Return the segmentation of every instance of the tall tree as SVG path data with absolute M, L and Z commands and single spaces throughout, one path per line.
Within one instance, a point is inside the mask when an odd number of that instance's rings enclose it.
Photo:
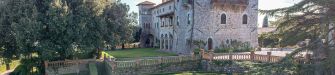
M 43 71 L 42 62 L 45 61 L 50 61 L 80 58 L 91 58 L 93 53 L 97 50 L 101 50 L 107 46 L 105 45 L 113 46 L 126 43 L 131 42 L 134 28 L 137 23 L 137 15 L 134 13 L 129 13 L 129 6 L 119 1 L 115 2 L 112 0 L 98 0 L 94 1 L 86 0 L 11 0 L 6 3 L 7 4 L 1 6 L 0 9 L 3 10 L 0 14 L 0 35 L 2 38 L 0 39 L 1 57 L 5 57 L 10 60 L 15 57 L 22 55 L 22 64 L 26 66 L 21 74 L 31 74 L 32 67 L 37 67 L 39 72 Z
M 327 55 L 328 52 L 332 52 L 333 49 L 334 51 L 334 44 L 330 43 L 330 40 L 333 39 L 328 37 L 330 31 L 334 30 L 334 28 L 329 28 L 332 22 L 333 24 L 335 20 L 335 10 L 334 6 L 335 1 L 333 0 L 302 0 L 302 1 L 294 5 L 289 7 L 276 9 L 272 10 L 263 10 L 262 12 L 267 14 L 271 16 L 274 16 L 279 15 L 283 17 L 280 21 L 281 21 L 277 29 L 279 33 L 279 34 L 282 38 L 281 44 L 285 44 L 292 43 L 292 41 L 296 43 L 299 41 L 303 41 L 305 39 L 309 39 L 315 40 L 308 46 L 309 50 L 313 51 L 314 58 L 313 60 L 315 64 L 313 65 L 317 65 L 315 68 L 315 75 L 326 74 L 321 72 L 321 70 L 331 70 L 330 72 L 335 70 L 335 65 L 332 65 L 332 67 L 327 67 L 331 64 L 322 66 L 329 69 L 320 68 L 321 63 L 329 62 L 333 64 L 335 63 L 334 58 L 329 58 L 333 55 Z M 325 39 L 326 40 L 324 44 L 323 45 L 321 39 Z M 324 56 L 329 57 L 325 58 Z M 325 72 L 327 71 L 322 71 Z

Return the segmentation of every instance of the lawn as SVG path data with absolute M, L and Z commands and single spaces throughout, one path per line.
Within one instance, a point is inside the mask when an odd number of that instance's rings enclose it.
M 10 64 L 10 69 L 13 69 L 17 67 L 20 63 L 20 61 L 18 60 L 13 60 Z M 6 71 L 6 67 L 5 64 L 0 64 L 0 74 Z
M 156 51 L 159 49 L 155 48 L 135 48 L 131 49 L 127 49 L 114 51 L 105 51 L 105 53 L 107 53 L 112 56 L 116 58 L 129 58 L 144 57 L 149 57 L 164 56 L 175 56 L 178 54 L 164 52 Z

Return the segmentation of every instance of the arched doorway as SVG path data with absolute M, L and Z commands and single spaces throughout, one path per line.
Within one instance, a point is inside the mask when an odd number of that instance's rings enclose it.
M 212 50 L 213 48 L 213 42 L 212 38 L 209 38 L 208 41 L 208 50 Z
M 147 38 L 145 42 L 145 47 L 148 48 L 154 47 L 153 46 L 153 44 L 154 38 L 152 34 L 148 34 L 147 37 Z

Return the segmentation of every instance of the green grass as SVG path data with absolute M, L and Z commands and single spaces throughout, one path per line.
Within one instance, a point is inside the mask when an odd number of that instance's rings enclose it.
M 181 72 L 179 73 L 173 73 L 159 74 L 152 74 L 155 75 L 227 75 L 229 74 L 215 73 L 201 72 Z M 231 75 L 238 75 L 240 74 L 234 73 Z
M 20 61 L 18 60 L 13 60 L 10 64 L 10 69 L 13 69 L 19 65 L 20 65 Z M 0 73 L 2 73 L 6 71 L 6 65 L 4 64 L 0 64 Z
M 129 58 L 144 57 L 149 57 L 164 56 L 175 56 L 178 54 L 163 52 L 156 51 L 159 49 L 153 48 L 135 48 L 133 49 L 128 49 L 113 51 L 105 51 L 105 52 L 114 57 L 119 58 Z

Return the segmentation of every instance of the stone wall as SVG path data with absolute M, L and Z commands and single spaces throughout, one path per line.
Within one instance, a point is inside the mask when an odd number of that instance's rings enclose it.
M 257 31 L 258 9 L 258 0 L 242 0 L 245 1 L 250 1 L 240 7 L 242 9 L 237 9 L 232 6 L 228 7 L 226 5 L 222 6 L 218 6 L 212 2 L 210 2 L 214 0 L 194 0 L 190 3 L 183 3 L 183 0 L 174 0 L 155 6 L 150 9 L 151 13 L 151 24 L 153 28 L 152 28 L 151 32 L 143 33 L 146 34 L 150 33 L 154 34 L 155 41 L 159 40 L 160 42 L 155 42 L 155 46 L 162 43 L 162 41 L 166 41 L 167 40 L 162 40 L 161 35 L 168 35 L 169 45 L 172 45 L 172 49 L 169 48 L 167 51 L 173 52 L 179 54 L 190 54 L 192 49 L 192 40 L 202 40 L 206 42 L 208 38 L 212 38 L 214 42 L 213 43 L 213 48 L 217 48 L 223 42 L 235 40 L 243 42 L 249 42 L 252 47 L 258 47 L 258 35 Z M 173 27 L 161 27 L 162 22 L 161 15 L 165 13 L 170 13 L 173 17 Z M 221 14 L 227 14 L 227 24 L 221 24 Z M 248 24 L 242 24 L 242 18 L 243 14 L 248 16 Z M 141 18 L 142 17 L 147 17 L 149 16 L 140 15 L 140 23 L 143 22 L 149 22 L 150 19 Z M 157 11 L 161 11 L 164 8 L 166 12 L 157 13 Z M 173 10 L 169 10 L 169 6 L 173 5 L 172 6 Z M 147 9 L 139 9 L 142 11 Z M 157 23 L 160 25 L 157 27 Z M 140 39 L 145 39 L 144 37 Z M 228 42 L 224 44 L 229 44 Z M 143 42 L 140 43 L 143 44 Z
M 199 68 L 200 61 L 198 60 L 202 59 L 198 56 L 170 56 L 168 57 L 157 57 L 139 58 L 130 60 L 126 59 L 127 60 L 122 59 L 118 60 L 106 61 L 104 62 L 106 71 L 106 75 L 141 75 L 146 74 L 165 73 L 177 72 L 188 71 L 193 71 Z
M 257 30 L 257 8 L 257 0 L 250 0 L 249 4 L 245 10 L 241 11 L 234 11 L 224 10 L 228 8 L 226 8 L 218 6 L 214 6 L 212 5 L 210 0 L 200 0 L 195 2 L 195 14 L 194 19 L 195 19 L 194 23 L 195 27 L 195 34 L 194 38 L 201 40 L 207 41 L 208 38 L 212 38 L 214 41 L 214 48 L 215 48 L 222 44 L 222 42 L 226 42 L 227 40 L 231 41 L 232 40 L 236 40 L 244 42 L 250 42 L 253 48 L 258 46 L 257 37 L 258 37 Z M 242 16 L 247 14 L 248 18 L 248 23 L 243 25 L 242 20 Z M 221 17 L 222 13 L 226 15 L 226 24 L 221 24 Z M 230 43 L 226 43 L 224 44 L 228 44 Z
M 87 59 L 83 60 L 70 60 L 62 61 L 44 62 L 45 65 L 43 66 L 47 69 L 45 69 L 46 75 L 58 75 L 69 74 L 73 74 L 88 75 L 86 74 L 82 74 L 85 73 L 89 73 L 89 71 L 88 64 L 91 63 L 99 63 L 99 61 L 97 61 L 94 59 Z

